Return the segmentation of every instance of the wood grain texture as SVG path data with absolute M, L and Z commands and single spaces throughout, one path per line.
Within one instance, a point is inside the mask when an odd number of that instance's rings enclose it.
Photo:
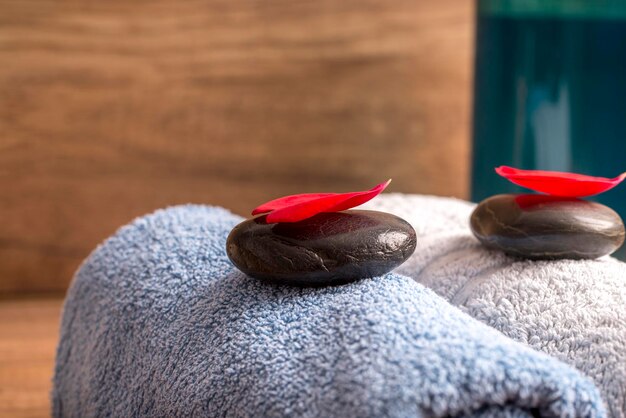
M 57 343 L 62 299 L 47 299 L 0 300 L 0 417 L 25 418 L 46 417 L 50 416 L 50 394 L 55 352 Z
M 96 244 L 134 217 L 162 206 L 190 202 L 218 204 L 244 214 L 258 203 L 285 194 L 313 191 L 362 190 L 390 177 L 394 179 L 390 191 L 429 193 L 465 197 L 467 190 L 472 18 L 472 2 L 454 0 L 410 1 L 327 0 L 203 1 L 106 1 L 0 0 L 0 273 L 0 293 L 65 290 L 76 267 Z

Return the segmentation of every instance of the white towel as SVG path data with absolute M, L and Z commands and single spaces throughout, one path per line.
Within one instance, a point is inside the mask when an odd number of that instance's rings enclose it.
M 470 232 L 469 217 L 475 205 L 458 199 L 418 195 L 384 194 L 362 206 L 363 208 L 390 212 L 403 218 L 412 224 L 418 234 L 417 247 L 413 256 L 396 270 L 433 290 L 472 316 L 497 329 L 508 336 L 575 366 L 594 380 L 600 389 L 612 417 L 626 418 L 626 264 L 609 257 L 593 260 L 532 261 L 512 258 L 498 251 L 484 248 Z

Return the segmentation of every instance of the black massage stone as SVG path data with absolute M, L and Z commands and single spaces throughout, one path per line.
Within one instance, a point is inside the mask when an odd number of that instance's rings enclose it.
M 623 244 L 625 235 L 624 225 L 619 215 L 608 207 L 598 203 L 574 198 L 529 194 L 504 194 L 491 197 L 481 202 L 471 215 L 470 224 L 473 233 L 485 246 L 503 251 L 511 255 L 532 259 L 594 259 L 614 252 Z
M 282 284 L 312 286 L 342 284 L 362 278 L 379 276 L 390 271 L 404 262 L 414 252 L 416 244 L 416 234 L 412 226 L 402 219 L 388 213 L 373 211 L 351 210 L 337 213 L 321 213 L 300 222 L 267 224 L 264 215 L 244 221 L 233 229 L 227 240 L 227 253 L 234 265 L 249 276 Z

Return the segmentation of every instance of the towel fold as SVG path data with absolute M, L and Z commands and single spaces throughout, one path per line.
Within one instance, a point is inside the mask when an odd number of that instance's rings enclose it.
M 247 277 L 235 269 L 225 255 L 225 240 L 231 228 L 242 219 L 222 209 L 198 206 L 184 206 L 162 210 L 132 222 L 95 250 L 79 269 L 65 301 L 54 379 L 53 416 L 58 417 L 122 416 L 169 417 L 205 416 L 257 417 L 604 417 L 598 392 L 590 380 L 565 364 L 513 341 L 459 311 L 412 279 L 394 273 L 337 287 L 303 288 L 269 285 Z
M 626 264 L 609 257 L 596 260 L 529 261 L 510 257 L 498 251 L 486 249 L 474 238 L 469 228 L 469 218 L 475 205 L 458 199 L 414 195 L 389 194 L 382 195 L 365 205 L 366 208 L 390 212 L 402 217 L 412 224 L 418 235 L 416 251 L 412 257 L 395 272 L 409 276 L 428 287 L 465 312 L 514 339 L 562 360 L 577 368 L 593 379 L 601 390 L 611 416 L 615 418 L 626 418 Z

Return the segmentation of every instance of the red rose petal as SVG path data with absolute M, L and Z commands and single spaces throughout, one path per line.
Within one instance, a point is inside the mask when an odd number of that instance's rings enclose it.
M 496 173 L 512 182 L 513 183 L 532 190 L 556 196 L 567 197 L 582 197 L 595 195 L 606 191 L 614 187 L 626 178 L 626 172 L 612 179 L 600 177 L 594 177 L 580 174 L 554 171 L 530 170 L 524 170 L 506 166 L 500 166 L 495 169 Z
M 274 210 L 293 205 L 333 195 L 337 195 L 339 193 L 309 193 L 305 194 L 290 195 L 283 197 L 270 201 L 259 206 L 252 211 L 252 215 L 256 215 L 270 212 Z
M 515 196 L 515 201 L 519 207 L 527 211 L 538 210 L 555 203 L 565 202 L 582 204 L 586 205 L 590 204 L 590 202 L 573 197 L 568 197 L 554 196 L 542 194 L 520 194 Z
M 288 196 L 273 200 L 261 205 L 253 210 L 252 215 L 269 212 L 266 218 L 266 223 L 291 222 L 297 222 L 323 212 L 337 212 L 349 209 L 360 205 L 370 200 L 382 192 L 392 180 L 382 183 L 367 191 L 343 193 L 314 193 L 294 195 Z

